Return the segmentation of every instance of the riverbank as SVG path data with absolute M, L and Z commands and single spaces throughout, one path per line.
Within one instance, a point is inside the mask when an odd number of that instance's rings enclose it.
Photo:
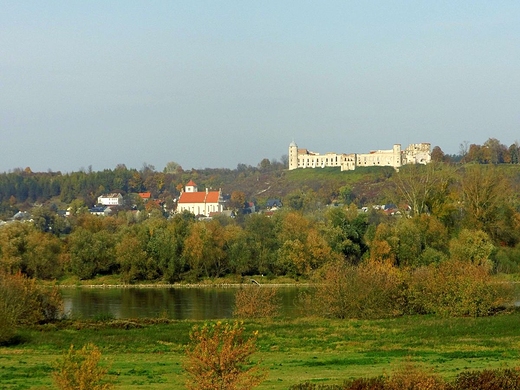
M 285 277 L 277 277 L 269 278 L 262 275 L 243 277 L 231 277 L 211 279 L 203 279 L 194 283 L 184 282 L 175 283 L 171 284 L 162 282 L 150 283 L 136 283 L 134 284 L 122 283 L 118 276 L 111 275 L 109 276 L 100 276 L 93 279 L 85 280 L 81 280 L 76 277 L 67 277 L 59 280 L 49 281 L 42 281 L 42 283 L 49 286 L 68 287 L 97 288 L 191 288 L 214 287 L 224 288 L 229 287 L 235 288 L 248 285 L 262 285 L 274 287 L 286 287 L 311 286 L 310 280 L 297 280 Z
M 303 318 L 279 321 L 275 320 L 245 321 L 246 332 L 259 331 L 258 352 L 254 357 L 268 373 L 267 380 L 258 389 L 287 390 L 291 385 L 306 381 L 324 384 L 338 384 L 349 378 L 378 376 L 390 373 L 407 362 L 419 365 L 449 379 L 466 370 L 519 366 L 520 356 L 520 312 L 512 311 L 505 314 L 483 318 L 445 318 L 433 316 L 406 316 L 394 319 L 376 320 L 329 320 L 313 318 Z M 92 342 L 102 350 L 102 365 L 107 367 L 116 384 L 116 389 L 140 390 L 145 389 L 183 389 L 185 380 L 183 368 L 184 352 L 192 326 L 204 321 L 178 321 L 163 319 L 135 319 L 102 321 L 68 321 L 22 329 L 18 346 L 0 347 L 0 382 L 5 389 L 43 388 L 51 385 L 52 364 L 72 345 L 79 347 Z

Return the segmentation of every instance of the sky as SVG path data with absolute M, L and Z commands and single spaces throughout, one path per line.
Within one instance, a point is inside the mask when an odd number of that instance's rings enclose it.
M 520 138 L 520 2 L 511 0 L 428 1 L 290 1 L 200 1 L 196 0 L 114 1 L 40 1 L 0 0 L 0 173 L 30 166 L 31 170 L 72 172 L 89 167 L 96 171 L 115 168 L 119 163 L 138 170 L 148 163 L 160 171 L 172 160 L 186 169 L 236 168 L 239 163 L 255 166 L 264 158 L 281 160 L 291 142 L 315 152 L 362 153 L 377 149 L 391 149 L 393 144 L 428 142 L 449 154 L 458 154 L 462 142 L 482 144 L 491 137 L 508 146 Z

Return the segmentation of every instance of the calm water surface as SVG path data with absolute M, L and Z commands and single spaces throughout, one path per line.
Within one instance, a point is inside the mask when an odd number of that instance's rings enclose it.
M 164 317 L 172 319 L 186 319 L 203 320 L 232 318 L 234 298 L 237 288 L 97 288 L 82 288 L 63 288 L 62 293 L 64 300 L 65 312 L 70 316 L 77 318 L 92 318 L 108 314 L 119 319 L 146 317 Z M 278 287 L 278 293 L 281 299 L 281 311 L 283 316 L 292 317 L 298 315 L 299 310 L 296 303 L 299 292 L 305 288 L 291 287 Z

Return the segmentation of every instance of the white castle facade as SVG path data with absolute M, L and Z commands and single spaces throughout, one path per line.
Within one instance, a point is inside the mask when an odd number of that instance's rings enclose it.
M 376 150 L 363 154 L 354 153 L 350 154 L 327 153 L 322 155 L 305 149 L 300 149 L 293 141 L 289 146 L 289 170 L 301 168 L 312 168 L 339 167 L 341 171 L 354 170 L 358 167 L 381 166 L 390 166 L 396 169 L 407 164 L 427 164 L 431 162 L 431 147 L 430 143 L 425 143 L 411 144 L 403 151 L 400 144 L 395 144 L 391 150 Z

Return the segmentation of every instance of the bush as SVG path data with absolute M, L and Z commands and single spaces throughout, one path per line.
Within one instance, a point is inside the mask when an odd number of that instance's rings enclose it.
M 54 384 L 61 390 L 75 390 L 79 389 L 90 390 L 108 390 L 113 388 L 113 385 L 105 379 L 107 369 L 100 367 L 99 362 L 101 358 L 101 353 L 95 345 L 91 344 L 87 344 L 80 350 L 74 350 L 72 344 L 64 358 L 55 363 L 55 370 L 53 373 Z
M 369 261 L 358 266 L 354 266 L 343 263 L 331 263 L 324 269 L 322 278 L 318 281 L 314 292 L 307 301 L 311 311 L 317 314 L 335 318 L 378 318 L 395 316 L 403 314 L 403 280 L 401 271 L 389 264 L 375 261 Z
M 291 386 L 289 390 L 520 390 L 520 369 L 500 369 L 466 372 L 459 374 L 453 382 L 448 382 L 436 375 L 413 364 L 407 363 L 387 377 L 363 378 L 354 379 L 345 381 L 342 385 L 336 385 L 314 384 L 307 382 Z
M 34 279 L 30 279 L 19 273 L 15 275 L 5 274 L 0 274 L 0 343 L 6 342 L 15 334 L 17 325 L 24 325 L 48 322 L 56 319 L 60 317 L 63 311 L 63 302 L 60 294 L 57 288 L 49 289 L 44 288 L 37 285 Z
M 347 389 L 343 386 L 339 385 L 336 385 L 313 384 L 308 382 L 307 382 L 299 384 L 295 385 L 294 385 L 289 388 L 289 390 L 342 390 Z
M 256 286 L 248 286 L 239 289 L 235 295 L 235 301 L 234 316 L 241 318 L 254 318 L 273 317 L 277 316 L 280 308 L 280 301 L 277 292 L 278 292 L 277 288 Z
M 501 369 L 467 372 L 459 374 L 456 379 L 454 385 L 454 390 L 471 390 L 475 389 L 484 390 L 520 390 L 520 371 L 517 367 L 516 369 Z
M 487 265 L 479 265 L 464 261 L 447 261 L 439 264 L 421 268 L 413 271 L 409 283 L 409 288 L 406 294 L 410 311 L 416 313 L 429 313 L 447 316 L 486 316 L 494 313 L 499 308 L 512 303 L 513 299 L 513 289 L 511 285 L 506 283 L 496 283 L 492 279 Z
M 245 337 L 243 324 L 237 322 L 233 324 L 218 322 L 211 325 L 207 324 L 201 327 L 195 326 L 190 333 L 190 344 L 186 350 L 187 359 L 184 366 L 188 374 L 187 388 L 193 390 L 213 390 L 217 389 L 236 390 L 246 390 L 251 389 L 263 381 L 265 373 L 260 370 L 259 363 L 252 363 L 250 357 L 257 350 L 256 341 L 259 333 L 255 332 L 249 337 Z
M 426 371 L 417 366 L 410 363 L 408 363 L 393 373 L 386 381 L 384 388 L 384 390 L 447 390 L 451 388 L 444 380 L 436 375 Z
M 385 390 L 385 378 L 381 377 L 377 377 L 375 378 L 360 378 L 353 380 L 345 382 L 343 389 L 346 390 Z

